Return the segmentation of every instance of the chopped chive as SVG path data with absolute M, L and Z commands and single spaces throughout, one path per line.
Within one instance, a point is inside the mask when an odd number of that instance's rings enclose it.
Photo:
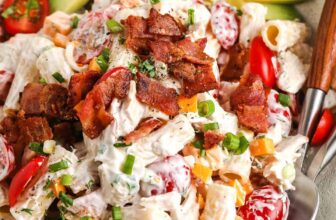
M 116 21 L 112 19 L 110 21 L 109 19 L 106 23 L 107 27 L 111 30 L 112 33 L 119 33 L 123 31 L 124 29 L 122 25 Z
M 61 176 L 61 181 L 62 185 L 66 186 L 70 186 L 72 183 L 73 177 L 70 175 L 66 174 Z
M 75 29 L 76 27 L 77 29 L 78 25 L 79 21 L 80 21 L 78 16 L 74 16 L 72 19 L 71 24 L 70 23 L 71 28 Z
M 126 158 L 126 160 L 123 166 L 122 170 L 125 174 L 130 175 L 132 174 L 134 164 L 135 160 L 135 156 L 128 154 Z
M 214 130 L 218 130 L 219 128 L 219 124 L 216 122 L 212 123 L 204 124 L 204 129 L 205 131 Z
M 108 48 L 104 48 L 101 55 L 102 55 L 104 59 L 108 62 L 109 60 L 110 53 L 110 49 Z
M 60 160 L 62 161 L 49 165 L 49 171 L 52 172 L 57 172 L 57 171 L 69 168 L 68 162 L 65 160 Z
M 240 137 L 239 135 L 240 144 L 239 142 L 239 147 L 235 152 L 235 154 L 239 155 L 244 153 L 247 149 L 249 146 L 249 142 L 246 138 L 245 136 L 241 135 Z
M 147 73 L 151 78 L 155 77 L 156 73 L 154 64 L 155 64 L 153 60 L 151 59 L 147 59 L 147 60 L 140 62 L 139 67 L 140 72 L 145 73 Z
M 120 143 L 116 143 L 115 142 L 114 147 L 119 148 L 131 146 L 133 144 L 128 144 L 121 142 Z
M 64 193 L 65 192 L 60 192 L 59 194 L 59 198 L 66 207 L 72 206 L 73 204 L 73 199 Z
M 280 104 L 286 107 L 288 107 L 290 104 L 290 96 L 282 93 L 279 94 L 279 99 L 278 99 Z
M 205 101 L 203 101 L 198 103 L 198 114 L 202 117 L 208 117 L 212 115 L 215 111 L 215 105 L 213 101 L 209 100 Z
M 112 219 L 115 220 L 122 220 L 122 215 L 121 208 L 119 207 L 112 207 Z
M 195 10 L 193 9 L 188 9 L 188 22 L 187 20 L 188 25 L 194 25 L 195 21 Z
M 193 143 L 193 144 L 195 148 L 199 149 L 203 149 L 203 141 L 199 140 L 198 140 Z
M 97 61 L 96 61 L 100 68 L 103 72 L 106 72 L 108 68 L 108 61 L 106 61 L 103 55 L 101 55 L 97 57 Z
M 65 80 L 63 76 L 58 72 L 56 72 L 52 74 L 53 78 L 57 81 L 61 83 L 65 82 Z
M 206 153 L 205 149 L 201 149 L 200 152 L 200 157 L 205 157 Z
M 21 212 L 25 212 L 29 214 L 30 215 L 32 215 L 32 211 L 34 210 L 27 208 L 23 208 L 22 210 L 21 208 Z
M 81 217 L 80 220 L 93 220 L 93 218 L 89 216 L 83 216 L 85 217 Z
M 14 14 L 15 10 L 15 7 L 13 5 L 9 6 L 6 10 L 5 9 L 1 15 L 3 18 L 7 19 L 10 15 Z
M 31 142 L 29 145 L 29 149 L 39 154 L 45 155 L 45 153 L 43 151 L 43 144 L 35 142 Z
M 150 3 L 153 5 L 160 3 L 160 0 L 150 0 Z
M 47 80 L 45 78 L 41 77 L 40 76 L 39 82 L 40 84 L 45 85 L 47 84 Z
M 231 133 L 227 133 L 225 138 L 223 142 L 223 147 L 228 148 L 226 149 L 234 151 L 237 150 L 239 148 L 240 142 L 239 137 Z

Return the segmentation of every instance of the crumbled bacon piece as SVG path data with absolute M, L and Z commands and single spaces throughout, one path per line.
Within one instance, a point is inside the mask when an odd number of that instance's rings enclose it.
M 0 126 L 0 134 L 4 135 L 5 139 L 11 144 L 12 144 L 18 141 L 19 135 L 20 135 L 16 117 L 8 116 L 1 121 Z
M 196 68 L 194 64 L 186 62 L 178 62 L 174 63 L 173 62 L 170 66 L 169 64 L 169 73 L 170 73 L 179 79 L 184 79 L 188 81 L 194 81 L 195 79 Z
M 184 51 L 179 48 L 173 43 L 168 41 L 164 41 L 158 40 L 159 41 L 154 41 L 150 42 L 149 46 L 153 53 L 153 56 L 158 60 L 167 63 L 171 63 L 176 62 L 182 60 L 182 59 L 185 55 Z
M 98 137 L 103 130 L 113 121 L 113 117 L 107 110 L 114 97 L 115 98 L 121 99 L 126 97 L 128 93 L 132 76 L 132 73 L 127 69 L 123 67 L 119 67 L 113 69 L 106 73 L 101 78 L 96 84 L 92 90 L 87 94 L 86 98 L 77 105 L 76 105 L 75 109 L 80 120 L 85 134 L 92 139 Z
M 139 139 L 146 136 L 156 129 L 162 126 L 163 124 L 163 122 L 161 120 L 153 118 L 149 118 L 141 122 L 140 123 L 134 131 L 125 136 L 125 144 L 130 144 Z
M 14 78 L 14 74 L 7 71 L 1 70 L 0 71 L 0 104 L 3 104 L 6 100 L 7 96 L 11 86 L 12 82 Z
M 190 38 L 186 38 L 182 40 L 176 42 L 177 47 L 183 51 L 184 53 L 184 59 L 188 60 L 190 62 L 196 64 L 201 64 L 206 65 L 204 64 L 209 64 L 213 63 L 214 59 L 209 56 L 205 53 L 204 53 L 203 49 L 198 43 L 192 42 Z
M 69 85 L 69 105 L 73 107 L 74 106 L 79 103 L 82 99 L 84 99 L 88 92 L 92 89 L 94 85 L 101 76 L 101 74 L 97 72 L 93 71 L 87 71 L 87 72 L 76 74 L 74 74 L 71 78 Z
M 136 95 L 139 101 L 159 110 L 163 112 L 168 115 L 173 116 L 177 115 L 179 111 L 179 107 L 177 102 L 178 100 L 178 96 L 177 92 L 173 89 L 165 87 L 158 82 L 153 80 L 142 74 L 138 74 L 137 89 L 137 93 Z
M 130 37 L 131 38 L 151 38 L 151 34 L 147 34 L 147 22 L 145 18 L 137 16 L 130 16 L 126 19 L 121 21 L 121 22 L 124 26 L 126 31 L 126 36 Z
M 260 78 L 256 75 L 252 74 L 248 74 L 243 76 L 241 80 L 240 85 L 235 92 L 231 95 L 231 106 L 233 110 L 235 110 L 238 116 L 238 120 L 241 125 L 246 127 L 258 133 L 263 132 L 267 132 L 268 126 L 269 126 L 267 118 L 267 100 L 264 87 L 262 82 Z
M 206 149 L 209 149 L 213 147 L 219 143 L 220 141 L 224 140 L 224 135 L 221 134 L 214 131 L 208 131 L 204 133 L 204 143 L 203 147 Z
M 68 92 L 66 88 L 58 84 L 51 84 L 43 85 L 36 83 L 30 83 L 25 86 L 20 102 L 21 108 L 25 114 L 30 115 L 44 115 L 51 118 L 62 118 L 62 119 L 71 117 L 67 104 L 68 96 Z
M 229 58 L 230 56 L 229 61 L 226 66 L 221 66 L 221 78 L 224 80 L 235 80 L 240 78 L 244 71 L 244 69 L 249 60 L 249 50 L 248 48 L 244 48 L 243 46 L 239 44 L 235 44 L 233 47 L 228 50 Z
M 183 83 L 183 90 L 184 96 L 188 97 L 192 97 L 198 93 L 204 92 L 215 89 L 218 89 L 219 85 L 213 73 L 211 65 L 198 65 L 196 71 L 195 79 L 194 81 L 190 81 L 184 80 Z
M 148 25 L 148 32 L 152 34 L 163 35 L 168 36 L 181 37 L 182 35 L 182 30 L 180 29 L 181 25 L 180 26 L 176 20 L 170 15 L 169 14 L 161 15 L 159 12 L 152 8 L 150 11 L 150 13 L 149 17 L 147 21 Z
M 205 37 L 206 38 L 201 38 L 195 41 L 195 42 L 204 52 L 205 47 L 206 49 L 207 42 L 207 38 Z

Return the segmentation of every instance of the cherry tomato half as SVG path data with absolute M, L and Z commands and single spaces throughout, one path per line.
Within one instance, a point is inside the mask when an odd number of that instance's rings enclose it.
M 42 168 L 46 168 L 48 158 L 44 156 L 37 156 L 31 160 L 23 167 L 16 174 L 12 180 L 10 184 L 8 196 L 9 199 L 9 203 L 10 207 L 14 206 L 17 201 L 19 197 L 26 188 L 29 189 L 28 185 L 32 183 L 34 177 L 38 178 L 41 177 L 37 174 L 42 174 L 44 169 Z
M 328 137 L 334 125 L 334 117 L 332 111 L 329 109 L 325 109 L 319 122 L 317 128 L 311 141 L 311 144 L 314 145 L 319 145 L 324 143 Z
M 5 29 L 9 34 L 14 35 L 18 33 L 34 33 L 40 30 L 43 25 L 44 19 L 49 13 L 49 0 L 4 0 L 4 11 L 1 15 L 5 18 L 4 21 Z
M 239 208 L 237 214 L 245 220 L 283 220 L 287 218 L 288 211 L 289 205 L 289 201 L 288 197 L 286 193 L 282 193 L 275 187 L 271 185 L 268 185 L 255 190 L 247 197 L 244 205 Z
M 273 65 L 272 58 L 274 55 L 272 51 L 267 47 L 260 36 L 257 36 L 252 40 L 250 52 L 250 70 L 252 74 L 256 74 L 260 76 L 262 80 L 265 85 L 271 88 L 276 84 L 276 80 L 275 69 Z

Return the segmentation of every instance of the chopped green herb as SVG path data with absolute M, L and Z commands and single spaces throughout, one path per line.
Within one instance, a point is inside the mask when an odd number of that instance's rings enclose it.
M 128 154 L 126 158 L 126 160 L 123 166 L 122 170 L 125 174 L 130 175 L 132 174 L 134 164 L 135 160 L 135 156 Z
M 212 123 L 204 124 L 204 129 L 205 131 L 214 130 L 218 130 L 219 128 L 219 124 L 216 122 Z
M 97 57 L 97 61 L 96 61 L 100 68 L 103 72 L 106 72 L 108 68 L 108 61 L 106 61 L 104 57 L 102 56 L 104 55 L 101 55 Z
M 123 45 L 125 43 L 126 39 L 124 37 L 120 37 L 118 41 L 119 43 L 119 44 Z
M 30 215 L 32 215 L 32 211 L 34 210 L 27 208 L 23 208 L 22 210 L 21 208 L 21 212 L 25 212 L 29 214 Z
M 194 25 L 195 21 L 195 10 L 193 9 L 189 9 L 188 12 L 188 22 L 187 20 L 188 26 L 193 25 Z
M 121 208 L 119 207 L 112 207 L 112 219 L 115 220 L 122 220 L 122 215 Z
M 150 3 L 153 5 L 160 3 L 160 0 L 150 0 Z
M 133 144 L 128 144 L 121 142 L 117 143 L 116 144 L 115 142 L 114 147 L 119 148 L 131 146 Z
M 208 117 L 212 115 L 215 111 L 215 105 L 213 101 L 211 100 L 206 100 L 208 101 L 203 101 L 198 103 L 198 114 L 202 117 Z
M 101 55 L 102 55 L 104 59 L 108 62 L 109 60 L 110 53 L 110 49 L 108 48 L 104 48 Z
M 49 165 L 49 171 L 52 172 L 57 172 L 57 171 L 69 168 L 68 161 L 66 160 L 60 160 L 62 161 Z
M 15 10 L 15 7 L 12 5 L 10 6 L 5 10 L 3 12 L 1 15 L 2 17 L 6 19 L 7 18 L 11 15 L 14 14 Z
M 80 20 L 78 16 L 75 16 L 72 18 L 71 25 L 70 24 L 71 28 L 75 29 L 76 28 L 78 27 L 78 24 Z
M 128 67 L 134 76 L 137 72 L 137 68 L 135 64 L 131 63 L 129 63 Z
M 240 148 L 235 151 L 235 154 L 239 155 L 244 153 L 247 149 L 249 146 L 249 142 L 246 138 L 245 136 L 241 135 L 239 137 L 240 142 L 239 147 Z
M 49 179 L 47 179 L 46 183 L 43 188 L 43 190 L 46 190 L 50 188 L 52 181 Z
M 90 190 L 91 190 L 94 184 L 94 180 L 91 179 L 86 185 L 87 189 Z
M 43 151 L 43 144 L 35 142 L 31 142 L 29 145 L 29 149 L 39 154 L 45 155 L 45 153 Z
M 80 220 L 93 220 L 93 218 L 89 216 L 83 216 L 85 217 L 81 217 Z
M 72 206 L 73 204 L 73 199 L 67 195 L 63 192 L 60 192 L 59 195 L 59 197 L 63 204 L 67 207 Z
M 116 21 L 112 19 L 110 21 L 109 19 L 106 23 L 107 27 L 111 30 L 112 33 L 119 33 L 123 31 L 124 29 L 122 25 Z
M 205 149 L 201 149 L 200 152 L 200 157 L 205 157 L 206 153 Z
M 279 97 L 278 99 L 280 104 L 286 107 L 288 107 L 290 104 L 290 96 L 286 94 L 281 93 L 280 92 Z
M 47 84 L 47 80 L 45 78 L 41 77 L 40 76 L 39 82 L 40 84 L 45 85 Z
M 66 174 L 61 176 L 61 181 L 62 185 L 66 186 L 70 186 L 72 183 L 73 177 L 70 175 Z
M 40 7 L 39 1 L 37 0 L 28 0 L 26 6 L 27 10 L 30 11 L 34 9 L 39 9 Z
M 193 143 L 193 144 L 195 148 L 199 149 L 203 149 L 203 144 L 204 144 L 202 140 L 198 140 Z
M 58 72 L 56 72 L 52 74 L 53 78 L 57 81 L 61 83 L 65 82 L 65 80 L 63 76 Z
M 140 72 L 148 74 L 151 78 L 155 77 L 156 73 L 155 70 L 154 61 L 152 59 L 148 59 L 142 62 L 140 62 L 139 66 Z
M 231 133 L 227 133 L 225 138 L 223 142 L 223 147 L 227 148 L 228 150 L 233 151 L 237 150 L 239 148 L 240 142 L 239 137 Z

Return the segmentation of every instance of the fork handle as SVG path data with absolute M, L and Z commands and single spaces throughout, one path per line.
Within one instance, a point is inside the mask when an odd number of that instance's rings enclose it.
M 308 82 L 308 87 L 322 90 L 327 93 L 330 87 L 332 79 L 332 69 L 335 64 L 336 60 L 336 0 L 326 0 L 319 25 L 312 59 L 312 63 L 309 77 Z

